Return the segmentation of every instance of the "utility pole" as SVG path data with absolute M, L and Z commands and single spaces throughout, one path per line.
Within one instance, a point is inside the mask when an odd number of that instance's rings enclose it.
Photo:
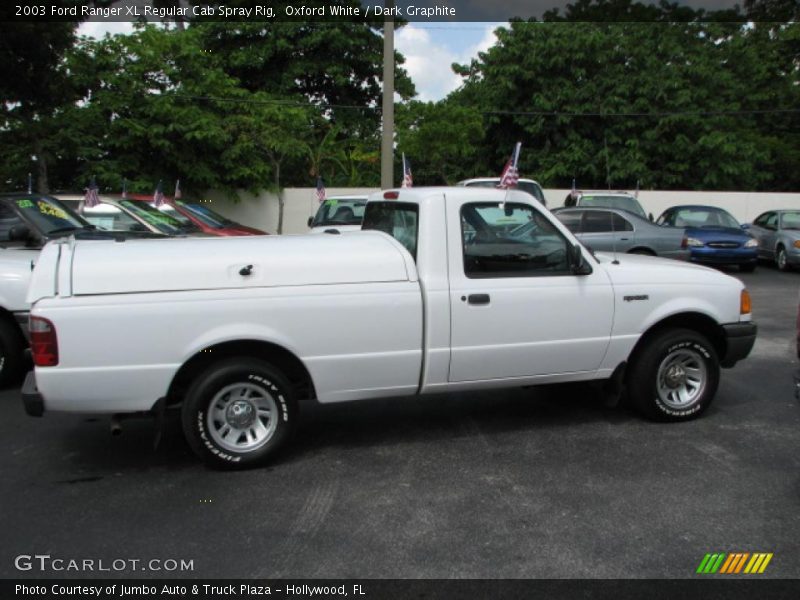
M 394 0 L 385 0 L 384 4 L 386 13 L 384 24 L 383 69 L 382 127 L 381 156 L 381 189 L 394 188 L 393 177 L 394 107 L 394 23 L 392 14 L 394 6 Z

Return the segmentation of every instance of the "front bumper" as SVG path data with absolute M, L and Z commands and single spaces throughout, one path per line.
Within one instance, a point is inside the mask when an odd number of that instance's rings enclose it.
M 44 401 L 36 386 L 35 375 L 35 371 L 29 371 L 24 381 L 21 392 L 25 411 L 29 416 L 40 417 L 44 414 Z
M 749 322 L 741 322 L 737 323 L 724 325 L 722 327 L 725 336 L 726 346 L 726 350 L 725 355 L 721 357 L 720 363 L 722 367 L 727 368 L 733 367 L 738 361 L 747 357 L 752 349 L 757 335 L 757 327 L 755 323 Z

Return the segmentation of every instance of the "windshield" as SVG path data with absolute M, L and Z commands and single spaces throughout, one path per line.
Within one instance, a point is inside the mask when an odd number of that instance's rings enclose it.
M 668 213 L 661 224 L 679 227 L 692 227 L 694 228 L 717 227 L 740 228 L 739 224 L 733 216 L 725 210 L 711 207 L 697 207 L 695 208 L 682 208 Z
M 579 206 L 592 207 L 614 208 L 628 211 L 641 217 L 647 219 L 647 216 L 637 199 L 631 196 L 619 195 L 596 195 L 582 195 L 579 201 Z
M 76 230 L 94 227 L 57 199 L 45 196 L 28 198 L 20 198 L 13 201 L 21 214 L 37 229 L 47 236 L 54 234 L 68 234 Z
M 325 200 L 319 208 L 310 227 L 333 225 L 360 225 L 364 216 L 366 203 L 366 199 L 360 200 L 332 199 Z
M 222 228 L 237 225 L 234 222 L 220 215 L 201 203 L 188 203 L 181 201 L 176 201 L 177 205 L 208 226 L 214 228 Z
M 800 230 L 800 211 L 794 211 L 782 213 L 781 218 L 781 228 L 788 230 Z
M 172 235 L 198 232 L 199 228 L 192 224 L 184 224 L 176 219 L 145 202 L 128 200 L 122 200 L 118 203 L 144 221 L 166 234 Z

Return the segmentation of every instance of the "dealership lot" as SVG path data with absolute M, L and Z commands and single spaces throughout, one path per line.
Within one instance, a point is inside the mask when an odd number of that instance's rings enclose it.
M 151 421 L 124 421 L 122 436 L 110 437 L 108 420 L 50 414 L 37 420 L 23 414 L 18 389 L 0 392 L 0 470 L 2 491 L 0 577 L 93 576 L 92 571 L 16 570 L 15 556 L 46 554 L 66 560 L 127 561 L 118 575 L 192 577 L 524 577 L 691 577 L 707 552 L 769 552 L 775 555 L 762 577 L 800 577 L 800 403 L 794 399 L 791 376 L 797 365 L 794 340 L 800 273 L 781 273 L 764 264 L 751 274 L 738 274 L 751 291 L 759 334 L 753 354 L 733 370 L 725 370 L 716 400 L 703 418 L 686 424 L 652 424 L 623 409 L 606 408 L 592 386 L 577 385 L 372 402 L 342 406 L 307 406 L 294 444 L 267 468 L 231 473 L 210 471 L 200 465 L 182 439 L 178 419 L 171 416 L 163 442 L 154 451 Z M 192 561 L 192 573 L 160 569 L 167 560 Z M 132 573 L 130 560 L 142 560 Z

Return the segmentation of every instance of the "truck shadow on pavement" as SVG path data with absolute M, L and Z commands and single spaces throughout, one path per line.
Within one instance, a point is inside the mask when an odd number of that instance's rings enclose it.
M 472 438 L 490 443 L 493 437 L 520 432 L 533 434 L 595 424 L 622 424 L 640 418 L 623 407 L 607 407 L 598 388 L 590 384 L 561 384 L 528 388 L 383 399 L 324 406 L 315 402 L 301 402 L 299 425 L 293 441 L 267 465 L 273 467 L 323 454 L 329 449 L 364 448 L 423 443 Z M 108 473 L 164 469 L 171 471 L 202 467 L 184 440 L 178 410 L 168 411 L 163 433 L 158 445 L 154 448 L 155 424 L 151 418 L 123 420 L 121 435 L 111 435 L 108 417 L 78 418 L 72 415 L 49 415 L 42 421 L 48 423 L 51 455 L 55 453 L 59 465 L 57 483 L 72 485 L 99 481 Z

